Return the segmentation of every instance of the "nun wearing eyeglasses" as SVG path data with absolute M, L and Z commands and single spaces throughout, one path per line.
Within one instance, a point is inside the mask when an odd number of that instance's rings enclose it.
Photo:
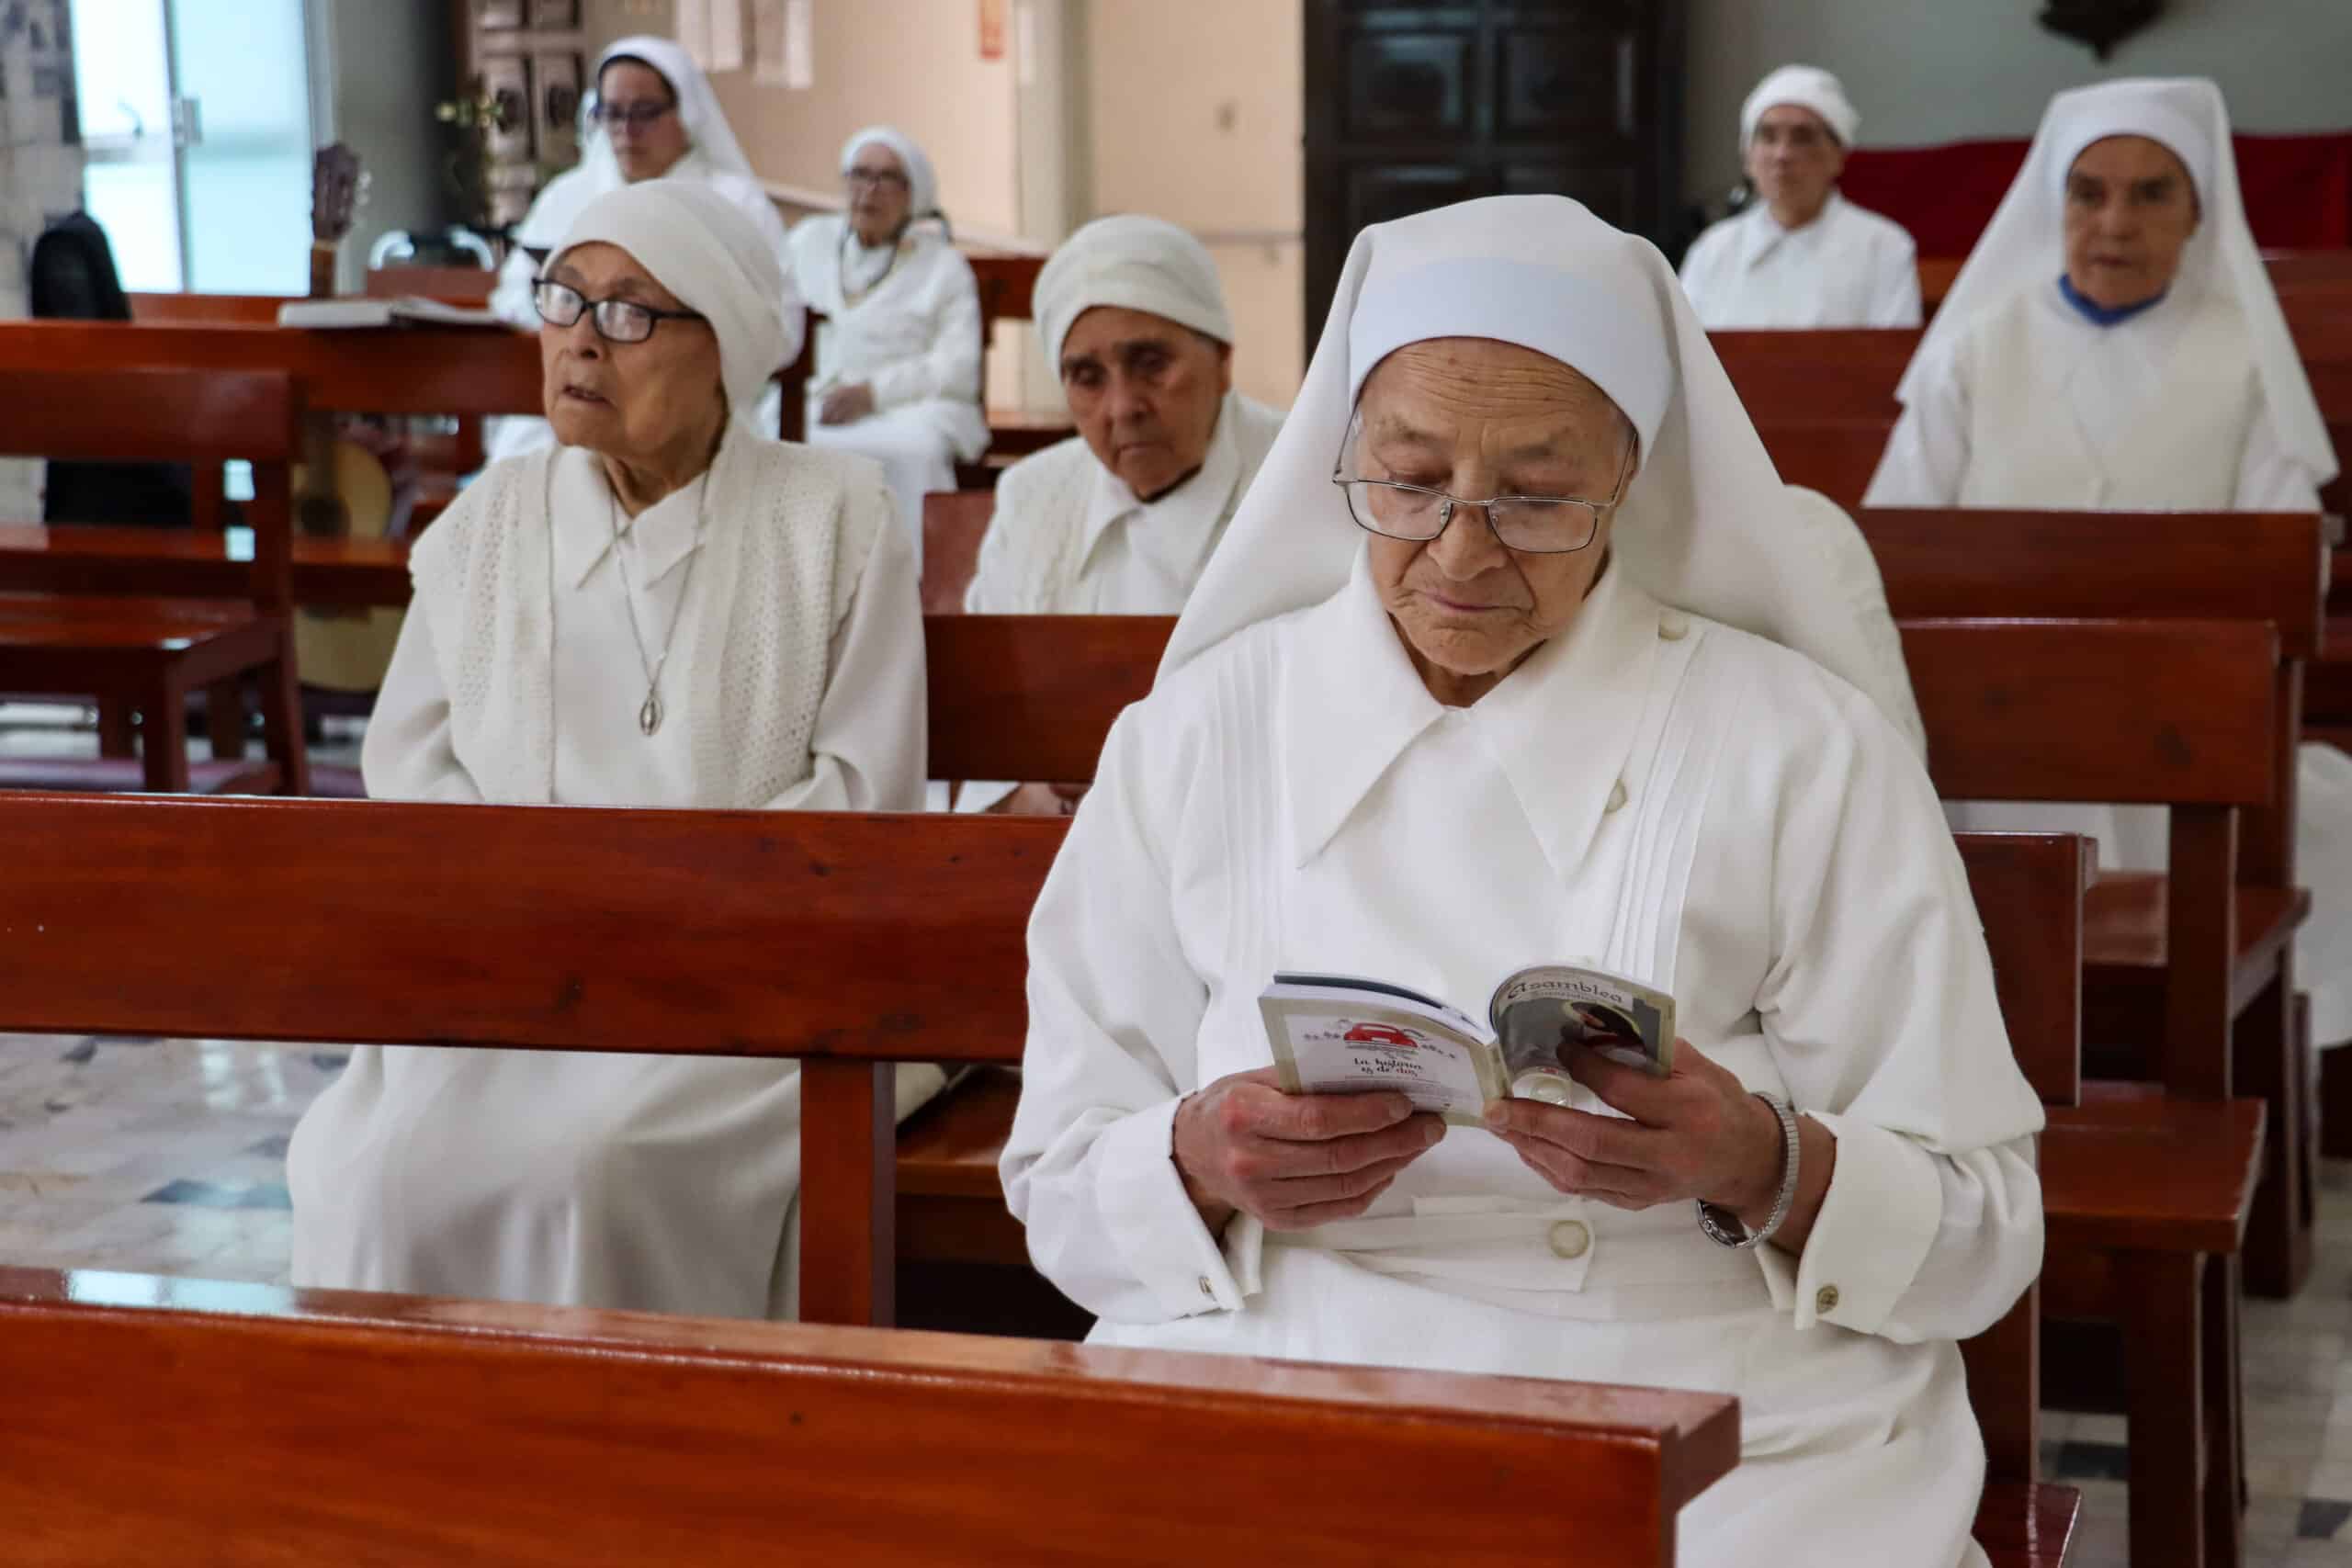
M 530 205 L 490 303 L 495 312 L 519 329 L 537 332 L 536 286 L 546 257 L 592 201 L 627 185 L 652 179 L 691 180 L 723 197 L 752 222 L 785 277 L 777 300 L 786 333 L 776 369 L 798 356 L 807 314 L 790 283 L 786 228 L 734 135 L 706 75 L 683 48 L 669 39 L 641 35 L 617 40 L 598 58 L 591 96 L 582 105 L 582 155 L 579 165 L 555 176 Z M 526 454 L 555 443 L 557 434 L 546 420 L 519 417 L 492 421 L 487 456 L 492 460 Z M 759 403 L 753 423 L 765 434 L 777 432 L 781 392 L 768 389 Z
M 786 810 L 919 810 L 926 768 L 922 640 L 914 567 L 871 462 L 762 438 L 741 417 L 765 381 L 781 337 L 774 255 L 729 201 L 690 182 L 644 182 L 590 203 L 551 256 L 537 291 L 547 408 L 562 446 L 491 467 L 417 544 L 413 602 L 362 751 L 364 780 L 373 797 L 539 806 Z M 790 1314 L 794 1304 L 800 1089 L 795 1063 L 365 1047 L 299 1124 L 289 1154 L 297 1283 L 750 1318 Z M 899 1105 L 909 1111 L 942 1081 L 935 1067 L 902 1069 Z
M 1741 1399 L 1742 1463 L 1680 1515 L 1683 1564 L 1968 1564 L 1984 1461 L 1956 1342 L 1996 1322 L 2038 1272 L 2043 1230 L 2031 1139 L 2042 1114 L 2011 1057 L 1971 895 L 1924 766 L 1883 601 L 1857 591 L 1855 529 L 1837 510 L 1782 486 L 1663 257 L 1563 197 L 1477 200 L 1368 229 L 1356 240 L 1298 402 L 1176 630 L 1154 693 L 1121 716 L 1033 918 L 1024 1089 L 1001 1172 L 1037 1268 L 1098 1317 L 1097 1343 L 1724 1391 Z M 1287 1095 L 1278 1087 L 1257 1001 L 1277 970 L 1369 976 L 1479 1010 L 1497 982 L 1524 964 L 1581 959 L 1672 992 L 1682 1034 L 1666 1079 L 1568 1047 L 1573 1104 L 1510 1100 L 1481 1125 L 1448 1127 L 1394 1095 Z
M 990 439 L 981 410 L 982 322 L 977 282 L 969 264 L 952 243 L 932 163 L 922 148 L 897 128 L 876 125 L 852 135 L 840 158 L 847 209 L 805 219 L 790 231 L 790 266 L 809 308 L 822 314 L 808 398 L 808 440 L 816 445 L 863 454 L 880 461 L 920 565 L 923 493 L 956 489 L 955 463 L 978 458 Z

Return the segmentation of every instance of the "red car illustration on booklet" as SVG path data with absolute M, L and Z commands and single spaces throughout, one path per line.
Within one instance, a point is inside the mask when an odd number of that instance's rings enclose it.
M 1507 976 L 1490 998 L 1487 1026 L 1435 998 L 1393 984 L 1349 976 L 1280 972 L 1260 998 L 1279 1079 L 1289 1092 L 1340 1093 L 1388 1089 L 1403 1092 L 1420 1109 L 1464 1125 L 1476 1125 L 1487 1102 L 1513 1096 L 1566 1103 L 1573 1087 L 1565 1064 L 1573 1049 L 1589 1049 L 1663 1077 L 1670 1070 L 1675 1031 L 1672 998 L 1637 981 L 1579 965 L 1540 965 Z

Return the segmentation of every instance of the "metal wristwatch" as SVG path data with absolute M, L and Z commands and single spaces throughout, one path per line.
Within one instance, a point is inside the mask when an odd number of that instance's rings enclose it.
M 1731 1211 L 1701 1199 L 1697 1203 L 1701 1229 L 1711 1240 L 1735 1250 L 1750 1250 L 1768 1241 L 1781 1225 L 1791 1209 L 1797 1186 L 1800 1146 L 1797 1115 L 1789 1101 L 1783 1097 L 1759 1092 L 1754 1096 L 1772 1110 L 1782 1133 L 1783 1161 L 1780 1186 L 1767 1221 L 1751 1235 Z

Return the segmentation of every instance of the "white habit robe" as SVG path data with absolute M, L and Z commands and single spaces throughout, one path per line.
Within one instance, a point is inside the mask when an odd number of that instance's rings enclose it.
M 1148 503 L 1098 460 L 1082 437 L 1073 436 L 1012 465 L 999 481 L 994 512 L 965 602 L 970 614 L 1176 615 L 1181 610 L 1281 430 L 1283 414 L 1235 391 L 1227 393 L 1201 469 L 1171 491 Z
M 2238 309 L 2221 294 L 2169 295 L 2146 312 L 2109 327 L 2096 326 L 2065 303 L 2053 282 L 2023 290 L 1971 323 L 1923 370 L 1865 501 L 1871 506 L 2312 512 L 2321 509 L 2312 471 L 2282 446 L 2264 408 L 2262 383 Z M 2324 1046 L 2352 1039 L 2352 760 L 2333 746 L 2310 742 L 2299 752 L 2297 879 L 2312 892 L 2313 910 L 2299 936 L 2297 984 L 2311 995 L 2313 1038 Z M 2102 865 L 2118 870 L 2163 870 L 2167 862 L 2166 813 L 2161 808 L 1962 802 L 1951 814 L 1958 829 L 2078 830 L 2099 838 Z
M 1074 436 L 1012 465 L 999 481 L 995 509 L 964 605 L 970 614 L 1178 615 L 1280 432 L 1283 415 L 1238 392 L 1227 392 L 1202 468 L 1171 492 L 1148 503 L 1098 460 L 1082 437 Z M 984 811 L 1013 793 L 1013 781 L 967 781 L 955 797 L 957 811 Z
M 1680 281 L 1702 323 L 1708 329 L 1910 328 L 1921 324 L 1922 309 L 1915 243 L 1906 231 L 1890 220 L 1856 206 L 1833 189 L 1822 211 L 1810 222 L 1793 231 L 1782 228 L 1762 200 L 1707 229 L 1687 253 L 1680 272 Z
M 418 614 L 409 615 L 362 754 L 367 785 L 374 797 L 628 807 L 879 810 L 919 808 L 924 774 L 924 657 L 914 570 L 871 464 L 767 441 L 733 424 L 709 473 L 629 520 L 618 516 L 597 457 L 570 447 L 493 467 L 420 544 Z M 296 1283 L 749 1318 L 791 1314 L 797 1296 L 799 1084 L 794 1062 L 366 1046 L 300 1122 L 288 1155 Z M 627 592 L 650 649 L 674 648 L 661 684 L 667 716 L 650 739 L 638 727 L 647 678 L 624 610 Z M 939 1088 L 936 1067 L 901 1070 L 902 1116 Z M 485 705 L 451 696 L 470 688 L 492 693 Z
M 1100 1318 L 1096 1343 L 1727 1391 L 1742 1400 L 1742 1463 L 1679 1516 L 1685 1568 L 1776 1563 L 1849 1568 L 1982 1562 L 1969 1537 L 1984 1464 L 1955 1341 L 1994 1323 L 2039 1270 L 2043 1230 L 2032 1143 L 2041 1110 L 2011 1058 L 1967 884 L 1928 780 L 1905 739 L 1862 694 L 1784 647 L 1662 604 L 1612 563 L 1572 625 L 1470 708 L 1442 708 L 1416 677 L 1359 557 L 1345 587 L 1316 606 L 1249 626 L 1170 673 L 1119 722 L 1033 919 L 1024 1091 L 1001 1171 L 1037 1267 Z M 1632 1213 L 1557 1193 L 1484 1129 L 1453 1128 L 1360 1219 L 1283 1238 L 1242 1215 L 1214 1236 L 1187 1199 L 1170 1151 L 1178 1100 L 1217 1077 L 1271 1064 L 1256 998 L 1277 968 L 1363 975 L 1421 988 L 1479 1013 L 1495 984 L 1524 964 L 1581 957 L 1672 990 L 1683 1035 L 1755 1089 L 1783 1092 L 1837 1137 L 1837 1171 L 1802 1258 L 1709 1242 L 1687 1201 Z
M 790 231 L 791 276 L 809 308 L 821 313 L 806 428 L 810 444 L 858 453 L 880 461 L 920 568 L 922 547 L 922 497 L 926 491 L 956 489 L 955 462 L 976 459 L 988 448 L 989 430 L 981 410 L 981 320 L 977 284 L 969 264 L 955 247 L 928 228 L 913 228 L 900 238 L 890 259 L 858 244 L 841 214 L 806 219 Z M 877 412 L 851 424 L 825 425 L 818 413 L 826 392 L 859 382 L 872 385 Z

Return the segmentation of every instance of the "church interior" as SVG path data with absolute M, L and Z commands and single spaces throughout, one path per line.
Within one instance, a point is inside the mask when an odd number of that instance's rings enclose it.
M 2312 0 L 0 0 L 0 1563 L 1165 1562 L 2352 1568 L 2352 5 Z

